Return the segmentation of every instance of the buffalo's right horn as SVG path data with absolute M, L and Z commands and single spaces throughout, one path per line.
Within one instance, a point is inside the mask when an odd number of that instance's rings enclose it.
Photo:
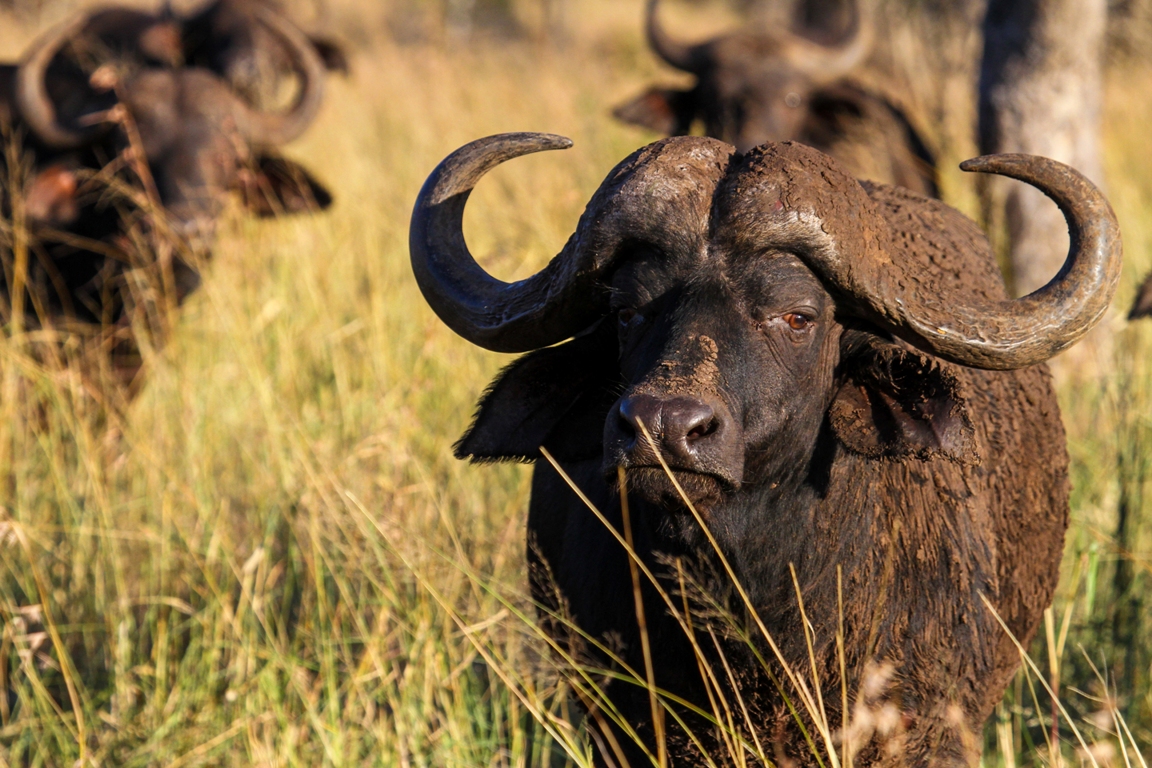
M 410 256 L 417 283 L 432 309 L 452 330 L 476 345 L 497 352 L 524 352 L 560 342 L 595 322 L 605 311 L 591 289 L 595 274 L 581 274 L 573 254 L 575 237 L 542 271 L 523 280 L 507 284 L 491 276 L 473 259 L 463 238 L 462 225 L 464 209 L 471 191 L 482 176 L 506 160 L 535 152 L 569 148 L 573 143 L 565 137 L 540 133 L 500 134 L 475 141 L 450 154 L 430 175 L 417 197 L 410 225 Z
M 18 68 L 16 78 L 16 104 L 21 115 L 37 138 L 45 144 L 58 149 L 76 148 L 89 142 L 103 131 L 102 127 L 75 129 L 64 126 L 58 120 L 55 107 L 47 91 L 46 80 L 47 69 L 51 61 L 65 44 L 76 37 L 89 21 L 90 14 L 84 13 L 46 33 L 29 48 Z
M 648 0 L 646 8 L 646 31 L 649 44 L 655 53 L 671 66 L 686 72 L 695 73 L 696 69 L 694 58 L 694 46 L 674 40 L 660 24 L 657 17 L 657 10 L 658 0 Z

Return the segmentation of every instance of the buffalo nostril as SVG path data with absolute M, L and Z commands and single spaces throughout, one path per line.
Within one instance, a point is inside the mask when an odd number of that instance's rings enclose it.
M 634 395 L 621 401 L 616 420 L 616 437 L 624 442 L 624 450 L 646 452 L 649 447 L 645 433 L 651 436 L 652 448 L 686 467 L 697 462 L 697 451 L 705 447 L 703 442 L 723 431 L 722 419 L 711 405 L 701 399 L 688 396 L 659 397 L 650 395 Z
M 622 407 L 617 415 L 618 427 L 621 433 L 626 437 L 634 439 L 637 431 L 631 419 L 626 416 Z
M 674 425 L 676 434 L 682 437 L 686 444 L 690 444 L 704 438 L 716 432 L 719 427 L 719 422 L 712 407 L 703 401 L 685 398 L 676 400 L 672 406 L 669 420 L 670 426 Z
M 686 437 L 689 442 L 693 442 L 702 438 L 708 437 L 717 431 L 719 427 L 719 420 L 714 417 L 704 423 L 698 424 L 689 430 Z

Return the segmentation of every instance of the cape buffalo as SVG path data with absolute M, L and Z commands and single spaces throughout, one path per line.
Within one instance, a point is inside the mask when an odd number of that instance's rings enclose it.
M 688 90 L 655 87 L 613 110 L 617 118 L 663 134 L 687 135 L 696 121 L 702 122 L 706 134 L 733 144 L 742 152 L 766 141 L 796 140 L 836 157 L 854 176 L 899 185 L 929 196 L 937 196 L 935 158 L 902 109 L 851 79 L 849 74 L 871 50 L 873 31 L 857 3 L 853 4 L 855 20 L 847 39 L 838 45 L 824 45 L 789 31 L 735 32 L 693 45 L 675 40 L 659 25 L 656 0 L 648 0 L 646 26 L 649 45 L 668 65 L 696 76 L 696 85 Z
M 1044 361 L 1075 342 L 1104 314 L 1120 275 L 1121 245 L 1116 220 L 1104 196 L 1076 171 L 1044 158 L 1005 154 L 968 161 L 962 168 L 1023 179 L 1055 200 L 1067 217 L 1073 244 L 1063 270 L 1046 288 L 1020 300 L 1007 297 L 990 244 L 976 225 L 952 208 L 902 188 L 854 180 L 835 160 L 799 143 L 768 143 L 743 153 L 713 138 L 669 138 L 636 151 L 607 175 L 565 247 L 540 273 L 509 285 L 489 276 L 470 256 L 460 227 L 467 198 L 482 174 L 511 158 L 572 143 L 547 134 L 506 134 L 476 141 L 453 153 L 432 174 L 417 198 L 410 231 L 411 262 L 420 288 L 437 316 L 464 338 L 491 351 L 526 352 L 492 382 L 455 454 L 477 461 L 539 461 L 544 448 L 613 526 L 624 531 L 616 472 L 625 469 L 636 552 L 678 606 L 690 597 L 701 607 L 693 635 L 646 581 L 643 594 L 654 680 L 671 712 L 664 723 L 675 765 L 704 765 L 703 751 L 726 765 L 723 735 L 672 697 L 711 713 L 721 700 L 735 712 L 733 729 L 783 760 L 816 764 L 802 733 L 819 734 L 799 703 L 798 691 L 756 627 L 762 622 L 789 668 L 820 694 L 832 732 L 842 724 L 841 679 L 850 702 L 867 699 L 867 669 L 890 669 L 887 696 L 905 730 L 896 756 L 872 742 L 855 764 L 975 765 L 980 729 L 1019 664 L 1019 654 L 990 608 L 1026 645 L 1054 591 L 1068 513 L 1067 456 L 1058 405 Z M 560 613 L 643 677 L 646 666 L 627 557 L 616 539 L 550 465 L 540 462 L 534 472 L 528 523 L 531 586 L 546 611 L 545 629 L 567 643 Z M 651 701 L 643 686 L 607 683 L 609 701 L 655 755 Z M 634 766 L 647 759 L 615 725 L 607 737 Z M 745 644 L 715 617 L 718 605 L 754 638 Z M 726 561 L 747 593 L 747 607 L 724 571 Z M 590 649 L 595 666 L 611 666 L 601 650 Z M 715 538 L 715 551 L 692 508 Z
M 132 240 L 143 229 L 175 243 L 170 254 L 172 299 L 178 302 L 199 283 L 196 271 L 183 257 L 210 244 L 216 220 L 229 192 L 239 192 L 248 208 L 263 215 L 325 207 L 331 196 L 299 166 L 277 155 L 272 148 L 298 137 L 314 119 L 323 97 L 323 65 L 303 34 L 277 15 L 261 13 L 261 21 L 288 52 L 303 84 L 294 102 L 283 113 L 255 110 L 219 76 L 207 70 L 117 58 L 85 60 L 76 52 L 94 49 L 87 41 L 109 11 L 80 16 L 45 35 L 29 49 L 20 65 L 4 70 L 11 96 L 8 122 L 24 156 L 23 213 L 34 241 L 26 282 L 40 321 L 60 326 L 74 322 L 107 326 L 123 322 L 126 273 L 143 262 L 155 264 L 162 256 Z M 9 293 L 13 272 L 6 268 L 0 280 L 5 294 Z M 146 26 L 145 14 L 136 14 L 141 29 Z M 12 205 L 5 202 L 5 215 L 13 215 Z M 70 67 L 84 76 L 69 76 Z M 118 184 L 122 194 L 109 194 Z M 153 215 L 162 209 L 164 222 Z

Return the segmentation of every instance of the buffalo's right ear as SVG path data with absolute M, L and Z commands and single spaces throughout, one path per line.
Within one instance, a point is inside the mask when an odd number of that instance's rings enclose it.
M 602 321 L 589 332 L 563 344 L 526 354 L 504 369 L 481 398 L 473 424 L 455 446 L 455 456 L 478 462 L 507 460 L 534 461 L 542 457 L 539 448 L 543 445 L 558 460 L 574 461 L 599 456 L 602 451 L 604 421 L 616 398 L 614 383 L 618 377 L 617 340 L 614 323 Z
M 612 112 L 613 116 L 624 122 L 642 127 L 664 135 L 686 135 L 690 130 L 695 114 L 695 99 L 692 91 L 658 88 L 654 87 L 632 100 L 615 107 Z
M 256 157 L 253 166 L 242 171 L 238 185 L 244 206 L 250 212 L 261 217 L 271 217 L 279 215 L 323 210 L 329 207 L 332 201 L 331 193 L 317 181 L 300 164 L 275 154 L 267 153 Z

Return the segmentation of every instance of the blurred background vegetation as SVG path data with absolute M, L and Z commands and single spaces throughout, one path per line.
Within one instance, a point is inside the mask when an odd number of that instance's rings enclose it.
M 479 392 L 508 357 L 481 352 L 453 335 L 426 309 L 407 267 L 407 224 L 412 202 L 425 176 L 447 153 L 471 139 L 506 130 L 544 130 L 573 137 L 573 150 L 526 158 L 497 169 L 476 191 L 464 227 L 489 270 L 507 279 L 537 270 L 562 246 L 590 195 L 613 164 L 655 136 L 613 122 L 608 110 L 656 78 L 678 83 L 683 76 L 661 69 L 642 41 L 640 0 L 319 0 L 291 7 L 302 26 L 344 39 L 352 51 L 352 77 L 332 80 L 322 117 L 290 151 L 336 193 L 330 213 L 267 222 L 230 218 L 199 292 L 178 312 L 170 342 L 148 351 L 147 382 L 135 401 L 107 404 L 101 382 L 29 354 L 25 336 L 0 337 L 0 724 L 0 763 L 12 765 L 270 765 L 495 766 L 587 764 L 588 752 L 564 684 L 532 622 L 523 556 L 529 468 L 514 466 L 473 468 L 450 458 Z M 1107 186 L 1125 232 L 1127 264 L 1115 307 L 1097 331 L 1055 365 L 1072 460 L 1073 505 L 1060 594 L 1032 654 L 1100 763 L 1142 764 L 1115 739 L 1117 712 L 1146 750 L 1152 743 L 1152 487 L 1152 324 L 1126 324 L 1122 311 L 1152 261 L 1152 106 L 1148 46 L 1152 1 L 1130 0 L 1115 5 L 1105 126 Z M 883 41 L 862 77 L 907 107 L 939 150 L 945 198 L 974 216 L 978 211 L 973 183 L 955 164 L 975 153 L 975 85 L 980 49 L 978 4 L 932 0 L 884 0 L 878 9 Z M 985 765 L 1049 764 L 1052 703 L 1034 678 L 1021 673 L 986 732 Z M 750 0 L 668 1 L 669 26 L 697 39 L 739 23 L 784 23 L 780 7 Z M 0 1 L 0 58 L 13 61 L 37 33 L 76 6 L 48 0 Z M 1066 761 L 1080 761 L 1067 717 L 1057 723 Z

